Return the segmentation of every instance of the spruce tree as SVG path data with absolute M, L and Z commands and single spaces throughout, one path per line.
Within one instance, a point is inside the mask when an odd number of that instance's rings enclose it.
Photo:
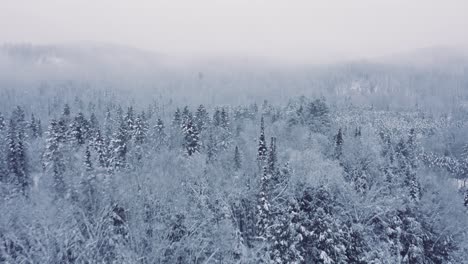
M 199 132 L 195 125 L 193 123 L 192 118 L 189 118 L 183 125 L 182 129 L 184 136 L 184 146 L 187 152 L 188 156 L 190 156 L 200 151 L 201 144 L 199 136 Z
M 224 106 L 221 110 L 220 117 L 220 125 L 223 129 L 228 130 L 230 125 L 229 116 L 229 115 L 225 107 Z
M 31 114 L 31 120 L 29 124 L 30 134 L 32 139 L 35 139 L 39 137 L 39 133 L 38 128 L 37 121 L 34 115 L 35 114 Z
M 258 146 L 257 159 L 259 166 L 263 166 L 265 164 L 267 157 L 268 153 L 267 149 L 266 144 L 264 129 L 264 119 L 262 115 L 261 119 L 260 128 L 260 133 Z
M 242 163 L 241 156 L 239 151 L 238 146 L 235 147 L 234 156 L 234 167 L 237 172 L 240 168 L 241 170 Z
M 200 131 L 202 131 L 206 129 L 210 121 L 210 118 L 208 113 L 206 109 L 202 103 L 197 109 L 197 110 L 195 115 L 196 125 Z
M 26 125 L 24 112 L 22 108 L 18 106 L 13 112 L 9 124 L 9 129 L 7 135 L 7 166 L 11 176 L 10 182 L 15 183 L 19 188 L 23 194 L 26 194 L 27 189 L 30 184 L 30 180 L 28 177 L 27 164 L 26 149 L 25 138 L 26 140 L 25 131 Z
M 343 138 L 342 129 L 340 128 L 336 136 L 335 137 L 335 158 L 340 159 L 342 155 L 342 146 L 344 142 Z
M 129 106 L 127 110 L 126 117 L 125 115 L 124 121 L 125 119 L 126 130 L 127 140 L 130 140 L 132 137 L 134 133 L 135 126 L 135 122 L 134 111 L 132 106 Z
M 100 129 L 99 122 L 95 114 L 96 113 L 91 113 L 89 121 L 89 133 L 87 137 L 92 139 L 96 137 L 97 130 Z
M 173 121 L 172 120 L 172 125 L 175 127 L 180 127 L 182 123 L 182 119 L 180 110 L 181 109 L 177 108 L 174 114 Z
M 159 117 L 154 128 L 154 136 L 155 143 L 157 148 L 161 147 L 166 141 L 167 136 L 165 132 L 165 128 L 164 123 Z
M 106 144 L 104 139 L 101 134 L 101 132 L 99 129 L 96 131 L 96 135 L 94 140 L 92 144 L 98 156 L 99 165 L 103 168 L 104 168 L 108 169 L 110 165 L 109 146 Z
M 207 161 L 206 161 L 208 164 L 213 163 L 216 159 L 216 157 L 218 150 L 215 137 L 214 136 L 212 132 L 210 132 L 207 142 L 206 147 Z
M 90 145 L 86 145 L 84 157 L 84 162 L 85 170 L 88 171 L 92 171 L 93 169 L 93 165 L 91 159 L 91 152 L 89 146 Z
M 62 135 L 63 131 L 61 130 L 59 122 L 58 123 L 55 119 L 51 119 L 47 134 L 46 145 L 46 149 L 44 155 L 44 168 L 52 173 L 53 179 L 53 186 L 55 190 L 58 197 L 62 197 L 65 192 L 65 185 L 64 176 L 65 168 L 63 152 L 64 136 Z
M 6 129 L 6 126 L 5 119 L 1 112 L 0 113 L 0 131 L 2 131 Z
M 222 123 L 221 112 L 219 108 L 216 108 L 213 114 L 213 124 L 216 128 L 217 127 L 221 126 Z
M 183 125 L 188 122 L 191 121 L 193 122 L 193 116 L 191 112 L 188 107 L 189 106 L 185 106 L 182 112 L 181 117 L 182 121 L 181 119 L 182 125 Z
M 112 159 L 112 165 L 114 169 L 118 170 L 126 167 L 127 144 L 128 135 L 127 126 L 128 128 L 126 121 L 122 120 L 117 130 L 113 135 L 111 142 Z
M 271 212 L 271 206 L 269 198 L 269 192 L 271 175 L 269 175 L 268 170 L 264 165 L 262 175 L 260 179 L 260 189 L 258 194 L 257 213 L 257 221 L 256 225 L 257 235 L 259 239 L 266 241 L 269 235 L 269 231 Z
M 88 122 L 84 116 L 83 113 L 80 112 L 74 119 L 71 125 L 70 134 L 73 141 L 77 146 L 81 146 L 84 145 L 85 141 L 86 141 L 89 129 L 89 125 Z
M 134 140 L 137 145 L 141 146 L 145 143 L 147 136 L 148 125 L 146 119 L 145 121 L 144 115 L 140 115 L 135 119 L 134 132 Z
M 268 170 L 268 172 L 274 177 L 272 178 L 276 178 L 277 174 L 276 167 L 277 160 L 276 145 L 276 139 L 275 137 L 271 137 L 270 149 L 269 149 L 267 166 Z

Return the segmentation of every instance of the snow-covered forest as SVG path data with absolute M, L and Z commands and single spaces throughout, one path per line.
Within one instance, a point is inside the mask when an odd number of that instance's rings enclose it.
M 260 61 L 230 60 L 173 63 L 167 58 L 119 47 L 78 47 L 7 45 L 0 50 L 0 263 L 376 263 L 468 263 L 468 61 L 453 55 L 420 64 L 416 58 L 430 59 L 426 54 L 437 54 L 434 50 L 407 58 L 411 61 L 361 62 L 324 65 L 282 66 Z

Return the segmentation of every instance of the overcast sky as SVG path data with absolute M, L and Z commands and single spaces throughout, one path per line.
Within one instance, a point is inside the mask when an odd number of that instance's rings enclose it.
M 297 60 L 311 60 L 335 57 L 358 58 L 379 56 L 433 46 L 455 46 L 464 47 L 468 42 L 468 0 L 185 0 L 6 0 L 0 0 L 0 43 L 25 42 L 36 44 L 43 44 L 83 42 L 114 43 L 165 53 L 205 55 L 237 55 L 258 56 Z

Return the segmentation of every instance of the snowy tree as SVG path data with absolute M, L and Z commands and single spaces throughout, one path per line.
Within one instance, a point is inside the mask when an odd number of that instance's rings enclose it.
M 8 131 L 7 136 L 7 165 L 10 175 L 10 182 L 15 183 L 21 191 L 25 194 L 31 182 L 29 178 L 28 172 L 26 150 L 26 144 L 25 127 L 26 129 L 24 110 L 18 106 L 13 112 L 10 119 Z
M 262 165 L 266 162 L 268 153 L 266 145 L 266 142 L 264 128 L 264 119 L 262 116 L 260 126 L 260 133 L 258 146 L 257 159 L 259 166 L 264 166 Z
M 342 147 L 344 140 L 343 141 L 343 136 L 341 128 L 340 128 L 336 136 L 335 137 L 335 157 L 338 159 L 340 159 L 342 155 Z
M 268 153 L 267 164 L 268 168 L 268 172 L 272 175 L 273 178 L 277 178 L 277 174 L 278 174 L 276 166 L 277 162 L 276 143 L 276 138 L 274 137 L 271 138 L 270 148 Z
M 271 175 L 269 175 L 268 170 L 264 165 L 262 175 L 260 179 L 260 189 L 258 194 L 257 213 L 257 221 L 256 225 L 257 235 L 260 239 L 265 240 L 269 237 L 269 228 L 271 224 L 270 220 L 271 216 L 271 207 L 269 194 L 270 184 Z
M 34 114 L 31 114 L 31 120 L 29 124 L 30 133 L 30 137 L 33 139 L 35 139 L 39 137 L 39 132 L 38 121 L 35 117 Z
M 199 136 L 199 132 L 190 117 L 190 119 L 188 120 L 184 123 L 182 128 L 184 136 L 184 147 L 186 150 L 188 155 L 190 156 L 200 151 L 201 144 Z
M 182 119 L 180 110 L 181 109 L 177 108 L 174 114 L 173 121 L 172 120 L 172 125 L 175 127 L 180 127 L 182 123 Z
M 91 159 L 91 152 L 89 146 L 87 145 L 85 149 L 84 162 L 84 164 L 86 171 L 92 171 L 93 169 L 93 165 Z
M 196 113 L 195 114 L 195 118 L 196 122 L 195 123 L 201 132 L 202 131 L 206 129 L 210 122 L 210 118 L 208 113 L 204 105 L 202 103 L 197 109 Z
M 89 123 L 84 116 L 83 113 L 80 112 L 74 119 L 70 126 L 71 126 L 70 130 L 71 136 L 76 145 L 81 146 L 85 144 L 89 131 Z
M 155 126 L 154 127 L 153 137 L 155 141 L 154 143 L 155 143 L 157 149 L 164 145 L 167 139 L 167 135 L 166 135 L 164 123 L 162 120 L 163 119 L 158 118 L 158 119 Z
M 143 115 L 139 115 L 135 120 L 134 131 L 134 137 L 133 135 L 134 140 L 137 145 L 141 146 L 145 143 L 147 136 L 148 126 L 149 126 Z
M 289 201 L 288 206 L 283 209 L 283 207 L 280 208 L 280 211 L 276 212 L 275 216 L 273 217 L 271 231 L 270 230 L 271 241 L 270 258 L 273 263 L 304 263 L 304 253 L 301 244 L 303 238 L 299 231 L 300 223 L 298 223 L 299 206 L 294 198 L 293 200 Z
M 46 141 L 46 149 L 44 153 L 44 167 L 47 171 L 52 173 L 53 179 L 53 186 L 55 190 L 58 197 L 62 197 L 65 193 L 66 189 L 64 177 L 65 170 L 64 153 L 64 138 L 63 131 L 61 130 L 59 122 L 54 119 L 53 118 L 50 122 L 48 129 Z
M 128 149 L 127 148 L 128 131 L 127 130 L 128 124 L 126 121 L 122 120 L 116 132 L 114 132 L 111 143 L 111 150 L 112 154 L 111 158 L 112 162 L 111 163 L 114 169 L 118 170 L 126 167 L 126 157 Z
M 242 165 L 242 161 L 241 156 L 239 151 L 238 146 L 235 147 L 234 156 L 234 167 L 236 171 L 241 169 Z

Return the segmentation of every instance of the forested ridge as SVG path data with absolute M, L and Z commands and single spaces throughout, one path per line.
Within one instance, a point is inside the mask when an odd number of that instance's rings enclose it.
M 0 115 L 0 196 L 0 262 L 9 263 L 466 263 L 468 257 L 467 216 L 468 196 L 466 184 L 468 173 L 467 114 L 434 116 L 421 110 L 395 111 L 352 106 L 340 107 L 331 104 L 324 98 L 297 97 L 282 106 L 266 102 L 243 105 L 185 106 L 158 99 L 147 105 L 106 98 L 83 98 L 77 96 L 71 100 L 57 100 L 40 109 L 20 105 Z

